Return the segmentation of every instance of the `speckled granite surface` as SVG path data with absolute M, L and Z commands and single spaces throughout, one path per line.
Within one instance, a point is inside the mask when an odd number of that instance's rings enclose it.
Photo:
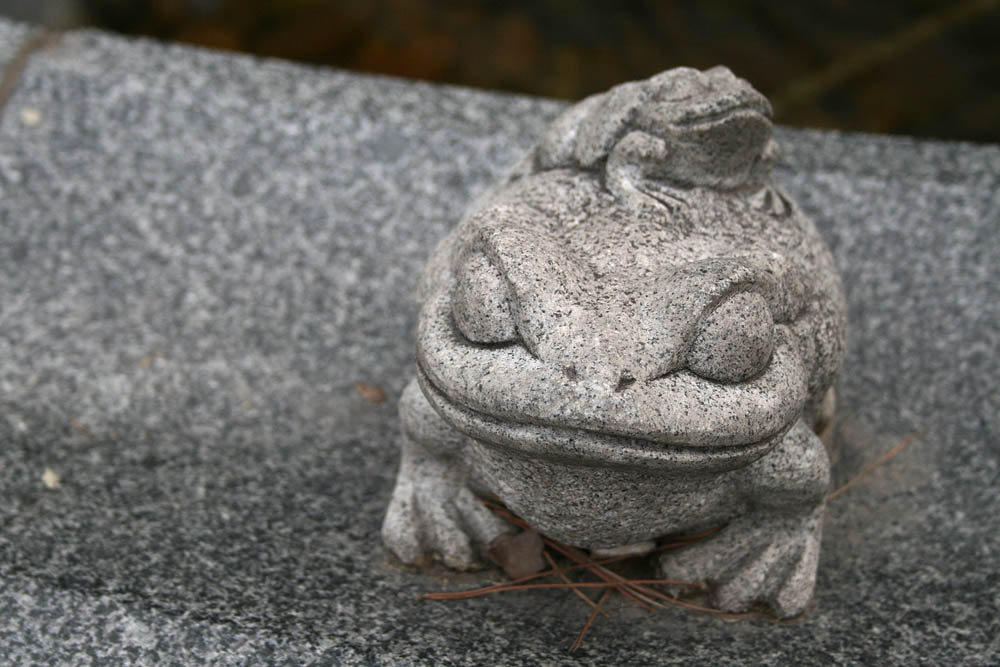
M 12 59 L 25 39 L 31 34 L 32 28 L 25 24 L 12 22 L 0 19 L 0 67 L 5 67 Z
M 852 325 L 840 391 L 837 479 L 845 479 L 911 432 L 926 429 L 912 448 L 830 505 L 814 610 L 802 623 L 730 622 L 678 612 L 649 615 L 623 606 L 595 626 L 581 652 L 565 652 L 588 614 L 569 594 L 522 593 L 457 603 L 422 602 L 419 594 L 455 584 L 388 565 L 377 534 L 397 463 L 395 401 L 409 373 L 414 283 L 428 251 L 473 197 L 515 159 L 561 106 L 550 102 L 360 76 L 81 33 L 34 55 L 0 119 L 0 655 L 7 663 L 491 663 L 896 663 L 995 664 L 1000 658 L 1000 426 L 997 419 L 1000 334 L 1000 148 L 785 130 L 779 178 L 819 225 L 843 269 Z M 381 386 L 390 400 L 370 404 L 354 390 L 356 381 Z M 0 55 L 21 34 L 0 22 Z M 58 489 L 42 483 L 46 467 L 59 475 Z

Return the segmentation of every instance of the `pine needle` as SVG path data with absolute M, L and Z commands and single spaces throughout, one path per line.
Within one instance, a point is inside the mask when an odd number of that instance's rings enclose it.
M 914 441 L 924 433 L 924 428 L 906 438 L 871 464 L 842 486 L 827 495 L 826 500 L 828 502 L 834 500 L 855 485 L 868 474 L 900 453 Z
M 593 610 L 578 636 L 570 648 L 570 652 L 578 650 L 581 647 L 585 637 L 596 617 L 601 611 L 601 607 L 613 589 L 607 588 L 598 600 Z
M 566 585 L 573 585 L 564 572 L 560 572 L 555 562 L 547 551 L 543 551 L 543 556 L 552 568 L 552 572 L 556 572 Z M 582 600 L 596 611 L 599 611 L 599 604 L 595 602 L 578 588 L 574 586 L 571 590 Z M 607 612 L 600 610 L 600 613 L 606 618 L 610 618 Z
M 424 599 L 439 600 L 467 599 L 489 594 L 518 590 L 544 589 L 605 588 L 620 589 L 623 582 L 613 581 L 556 583 L 541 583 L 515 584 L 496 587 L 491 587 L 462 591 L 427 593 L 422 596 Z M 622 580 L 629 585 L 674 585 L 687 583 L 661 579 Z

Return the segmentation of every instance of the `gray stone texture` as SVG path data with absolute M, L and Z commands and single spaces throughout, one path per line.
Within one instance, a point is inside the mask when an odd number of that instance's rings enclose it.
M 80 32 L 32 58 L 0 121 L 0 657 L 11 664 L 166 663 L 610 663 L 995 664 L 1000 650 L 1000 517 L 998 423 L 1000 147 L 778 129 L 783 152 L 776 179 L 815 221 L 843 272 L 852 330 L 838 390 L 839 458 L 832 467 L 836 486 L 911 432 L 925 429 L 911 448 L 828 506 L 813 610 L 802 623 L 729 622 L 679 611 L 653 615 L 613 604 L 611 620 L 598 619 L 581 652 L 566 653 L 588 612 L 570 593 L 529 592 L 450 603 L 422 601 L 423 592 L 476 585 L 499 575 L 418 574 L 393 568 L 379 542 L 379 529 L 398 464 L 396 407 L 411 370 L 416 280 L 434 242 L 452 228 L 470 201 L 514 163 L 563 107 L 551 102 L 322 70 Z M 356 381 L 381 386 L 391 400 L 372 404 L 354 390 Z M 22 107 L 39 109 L 39 123 L 24 125 Z M 42 483 L 46 467 L 60 476 L 58 489 Z
M 25 24 L 12 22 L 0 19 L 0 67 L 5 67 L 12 59 L 17 52 L 24 41 L 32 32 L 32 28 Z

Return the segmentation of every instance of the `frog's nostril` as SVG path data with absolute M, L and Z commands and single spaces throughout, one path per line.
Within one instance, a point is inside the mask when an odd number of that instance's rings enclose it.
M 618 382 L 615 388 L 616 393 L 622 391 L 634 384 L 636 380 L 629 371 L 623 371 L 620 375 Z

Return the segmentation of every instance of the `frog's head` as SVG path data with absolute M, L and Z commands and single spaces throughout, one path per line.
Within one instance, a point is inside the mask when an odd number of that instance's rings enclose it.
M 585 225 L 556 228 L 536 210 L 518 203 L 489 207 L 465 222 L 438 274 L 439 280 L 426 296 L 417 336 L 419 374 L 425 394 L 441 415 L 458 429 L 478 439 L 527 455 L 604 465 L 715 470 L 736 467 L 765 454 L 801 415 L 807 402 L 838 364 L 837 354 L 804 356 L 818 328 L 837 325 L 837 305 L 813 322 L 814 309 L 801 265 L 763 246 L 738 254 L 722 240 L 713 248 L 687 238 L 659 239 L 656 232 L 624 215 L 605 217 L 598 235 Z
M 640 173 L 642 178 L 655 179 L 681 187 L 701 186 L 722 189 L 759 186 L 766 180 L 777 154 L 777 144 L 772 141 L 771 107 L 767 99 L 744 80 L 737 77 L 726 67 L 718 66 L 702 72 L 685 66 L 669 70 L 647 80 L 623 84 L 574 106 L 556 120 L 536 148 L 533 167 L 538 170 L 566 167 L 593 169 L 616 163 L 628 163 Z

